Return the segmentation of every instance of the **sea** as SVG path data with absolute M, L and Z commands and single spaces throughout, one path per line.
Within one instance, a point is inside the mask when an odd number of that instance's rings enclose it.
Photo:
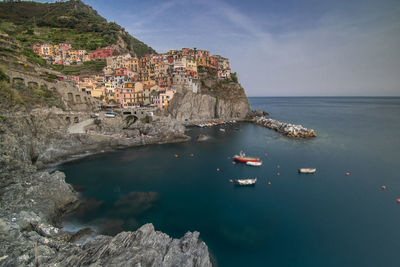
M 318 137 L 306 139 L 289 138 L 269 129 L 250 123 L 233 123 L 207 128 L 192 127 L 186 130 L 193 140 L 183 143 L 143 146 L 94 155 L 58 166 L 66 175 L 66 181 L 76 187 L 85 203 L 79 210 L 65 218 L 63 223 L 66 230 L 76 230 L 83 227 L 91 227 L 99 233 L 114 235 L 122 231 L 138 229 L 143 224 L 152 223 L 156 230 L 164 232 L 174 238 L 180 238 L 188 231 L 200 231 L 200 237 L 208 246 L 214 266 L 330 266 L 351 267 L 382 266 L 400 266 L 400 205 L 397 201 L 400 197 L 400 98 L 388 97 L 249 97 L 252 109 L 259 109 L 269 112 L 271 118 L 314 129 Z M 260 157 L 264 164 L 260 167 L 254 167 L 243 164 L 233 164 L 232 156 L 243 150 L 247 155 Z M 244 187 L 237 186 L 230 181 L 239 178 L 257 178 L 256 186 Z M 304 167 L 317 169 L 316 174 L 299 174 L 298 169 Z M 205 141 L 195 141 L 199 133 L 210 137 Z

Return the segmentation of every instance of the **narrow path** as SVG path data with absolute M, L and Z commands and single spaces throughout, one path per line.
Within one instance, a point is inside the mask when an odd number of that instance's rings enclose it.
M 94 119 L 90 119 L 83 121 L 79 123 L 73 125 L 68 128 L 68 133 L 72 133 L 70 134 L 77 133 L 85 133 L 85 129 L 84 128 L 94 123 Z

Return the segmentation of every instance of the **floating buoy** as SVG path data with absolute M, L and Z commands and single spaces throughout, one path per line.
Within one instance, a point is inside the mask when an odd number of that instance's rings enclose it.
M 271 183 L 272 182 L 268 181 L 268 185 L 271 185 Z
M 218 168 L 215 170 L 220 171 L 220 169 Z
M 190 157 L 194 157 L 194 154 L 190 154 Z
M 384 185 L 380 187 L 382 188 L 380 189 L 386 189 L 386 186 Z
M 178 158 L 178 154 L 175 154 L 174 157 L 177 158 Z
M 400 204 L 400 198 L 399 198 L 396 200 L 398 204 L 399 202 Z
M 347 172 L 345 173 L 347 177 L 348 176 L 350 175 L 350 172 Z
M 232 164 L 236 164 L 236 162 L 232 162 Z
M 280 167 L 280 165 L 277 165 L 278 170 Z
M 232 179 L 229 180 L 232 184 L 233 180 Z
M 278 171 L 277 173 L 278 177 L 280 174 Z

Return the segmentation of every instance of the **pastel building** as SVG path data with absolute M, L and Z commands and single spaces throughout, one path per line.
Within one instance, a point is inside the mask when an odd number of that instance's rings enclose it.
M 166 90 L 156 91 L 152 92 L 152 103 L 156 106 L 160 108 L 164 108 L 168 106 L 174 95 L 174 91 L 170 89 L 168 89 Z

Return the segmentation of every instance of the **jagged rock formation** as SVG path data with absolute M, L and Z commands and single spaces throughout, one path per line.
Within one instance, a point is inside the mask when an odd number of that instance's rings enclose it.
M 48 266 L 202 266 L 207 267 L 211 266 L 208 249 L 205 243 L 199 239 L 199 232 L 188 232 L 180 239 L 172 239 L 167 235 L 154 230 L 153 224 L 146 224 L 134 232 L 122 232 L 114 237 L 106 236 L 99 236 L 83 245 L 78 245 L 68 242 L 72 235 L 46 223 L 33 212 L 22 211 L 0 219 L 0 236 L 1 240 L 0 251 L 1 255 L 0 260 L 0 266 Z
M 245 119 L 250 111 L 250 106 L 244 90 L 239 83 L 231 82 L 233 81 L 220 80 L 208 75 L 204 75 L 201 81 L 201 85 L 197 93 L 189 90 L 176 93 L 170 103 L 167 109 L 170 114 L 179 121 L 188 121 L 189 123 L 193 123 L 201 121 L 208 121 L 216 119 L 222 120 L 239 119 Z
M 309 137 L 315 137 L 317 136 L 314 130 L 305 128 L 301 125 L 295 125 L 288 123 L 286 123 L 275 120 L 269 118 L 261 117 L 256 117 L 255 119 L 255 123 L 262 126 L 272 129 L 284 135 L 291 137 L 300 137 L 304 138 Z

